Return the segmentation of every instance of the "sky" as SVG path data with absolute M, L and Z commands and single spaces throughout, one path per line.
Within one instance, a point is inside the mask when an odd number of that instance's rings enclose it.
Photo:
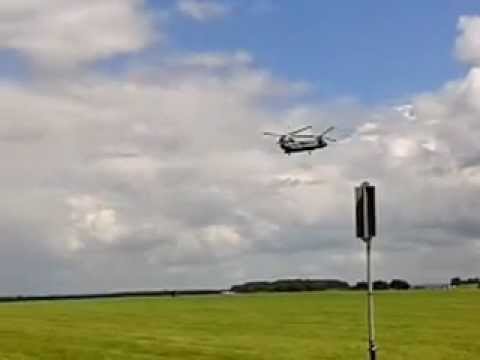
M 413 283 L 444 282 L 455 276 L 479 276 L 480 230 L 476 216 L 480 211 L 480 40 L 480 6 L 470 1 L 404 1 L 396 5 L 378 1 L 346 2 L 244 0 L 240 1 L 200 0 L 86 0 L 78 3 L 66 0 L 3 0 L 0 4 L 0 155 L 2 163 L 0 217 L 0 295 L 14 295 L 146 289 L 221 288 L 246 281 L 282 278 L 340 278 L 353 283 L 364 279 L 364 244 L 354 237 L 353 188 L 366 179 L 377 186 L 378 235 L 374 241 L 375 277 L 381 279 L 404 278 Z M 312 154 L 284 155 L 272 139 L 261 136 L 264 131 L 280 131 L 310 124 L 317 133 L 333 124 L 338 142 Z
M 175 40 L 175 46 L 181 49 L 210 50 L 234 50 L 244 47 L 253 53 L 258 62 L 280 75 L 292 80 L 309 80 L 321 98 L 354 97 L 370 103 L 379 103 L 421 91 L 427 91 L 434 87 L 441 86 L 444 81 L 460 75 L 463 69 L 453 58 L 452 42 L 456 35 L 456 26 L 459 16 L 479 13 L 480 4 L 473 1 L 451 1 L 447 0 L 407 1 L 393 3 L 368 0 L 356 5 L 347 0 L 331 2 L 311 0 L 304 0 L 300 2 L 249 1 L 225 2 L 226 6 L 234 10 L 236 15 L 203 25 L 202 31 L 194 31 L 198 25 L 187 20 L 172 24 L 172 35 Z M 423 74 L 420 76 L 412 76 L 412 72 Z

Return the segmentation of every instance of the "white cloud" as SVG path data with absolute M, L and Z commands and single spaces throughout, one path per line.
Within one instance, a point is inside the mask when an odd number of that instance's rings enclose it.
M 435 141 L 436 140 L 428 139 L 426 140 L 424 140 L 421 144 L 422 147 L 430 151 L 435 152 L 437 149 L 437 145 Z
M 372 122 L 367 122 L 363 124 L 357 129 L 358 133 L 362 134 L 375 132 L 379 127 L 380 126 L 376 123 Z
M 474 185 L 480 186 L 480 166 L 476 166 L 472 167 L 469 167 L 465 169 L 463 169 L 462 174 L 466 179 L 468 182 Z
M 235 52 L 231 53 L 210 52 L 204 53 L 196 53 L 185 56 L 182 58 L 173 60 L 176 64 L 180 64 L 185 66 L 202 67 L 209 69 L 218 69 L 236 66 L 246 66 L 253 63 L 253 58 L 249 52 L 239 50 Z
M 478 260 L 471 251 L 480 236 L 480 227 L 475 217 L 479 210 L 480 129 L 479 70 L 474 67 L 465 78 L 448 84 L 443 89 L 411 98 L 417 120 L 411 121 L 389 107 L 371 108 L 350 102 L 322 106 L 295 99 L 304 89 L 301 85 L 281 80 L 264 69 L 258 69 L 247 52 L 191 54 L 176 68 L 167 60 L 152 68 L 136 68 L 123 78 L 94 75 L 74 77 L 69 83 L 43 79 L 34 85 L 0 85 L 0 160 L 2 164 L 0 227 L 4 235 L 0 271 L 8 275 L 1 290 L 6 293 L 133 288 L 228 286 L 234 281 L 302 274 L 306 270 L 311 277 L 329 274 L 355 281 L 363 268 L 357 257 L 362 245 L 353 238 L 353 186 L 368 178 L 378 186 L 379 210 L 379 238 L 375 245 L 380 259 L 376 273 L 385 278 L 400 276 L 420 281 L 443 280 L 478 269 Z M 338 142 L 311 155 L 285 156 L 271 139 L 262 138 L 261 132 L 309 123 L 318 131 L 332 125 L 349 129 L 348 142 Z M 17 12 L 36 11 L 39 2 L 32 1 L 30 10 L 15 8 Z
M 212 225 L 205 228 L 205 233 L 206 241 L 215 247 L 222 246 L 238 246 L 242 241 L 241 236 L 233 228 L 223 225 L 218 226 L 216 225 Z
M 107 206 L 104 202 L 92 195 L 74 195 L 67 198 L 66 202 L 71 208 L 70 216 L 71 222 L 70 233 L 67 246 L 72 250 L 76 250 L 86 247 L 84 241 L 88 241 L 91 238 L 107 244 L 114 242 L 127 232 L 126 227 L 119 224 L 117 213 L 115 209 Z
M 393 121 L 384 121 L 394 112 L 374 109 L 364 114 L 355 107 L 338 112 L 303 104 L 284 110 L 269 110 L 272 104 L 298 92 L 296 87 L 246 64 L 227 68 L 221 72 L 212 72 L 200 66 L 184 72 L 181 68 L 158 80 L 152 75 L 146 82 L 134 77 L 116 80 L 101 77 L 78 80 L 75 84 L 55 83 L 54 89 L 3 86 L 0 91 L 7 101 L 0 105 L 2 113 L 9 114 L 0 123 L 3 174 L 0 213 L 7 213 L 13 209 L 26 209 L 24 213 L 14 213 L 23 229 L 34 229 L 40 225 L 51 259 L 65 259 L 76 269 L 65 281 L 82 289 L 122 287 L 225 285 L 238 280 L 237 276 L 260 277 L 297 273 L 310 264 L 309 253 L 325 260 L 318 271 L 323 273 L 338 272 L 336 276 L 354 279 L 356 268 L 339 260 L 354 257 L 357 244 L 352 237 L 352 186 L 367 177 L 379 186 L 381 204 L 382 248 L 377 249 L 387 265 L 394 256 L 402 256 L 404 262 L 378 271 L 417 278 L 426 260 L 399 254 L 395 247 L 398 241 L 425 248 L 427 252 L 440 254 L 449 243 L 437 234 L 432 236 L 420 229 L 428 225 L 463 239 L 455 241 L 459 248 L 471 241 L 467 230 L 479 237 L 469 215 L 480 209 L 473 195 L 478 187 L 478 173 L 471 170 L 456 172 L 467 161 L 477 166 L 478 140 L 477 107 L 460 105 L 466 98 L 473 102 L 478 77 L 470 75 L 464 80 L 435 93 L 413 99 L 422 115 L 413 123 L 400 116 Z M 263 129 L 286 129 L 288 125 L 311 123 L 316 130 L 350 119 L 355 113 L 361 120 L 349 143 L 331 146 L 314 154 L 285 157 L 275 144 L 261 137 Z M 129 265 L 117 274 L 103 269 L 100 277 L 92 279 L 88 272 L 107 268 L 120 259 Z M 54 199 L 36 207 L 31 197 L 17 197 L 26 189 L 35 189 L 41 199 Z M 468 212 L 449 213 L 463 199 Z M 469 259 L 452 267 L 466 272 Z M 377 142 L 362 142 L 360 136 L 377 136 Z M 404 228 L 416 229 L 415 236 L 404 236 Z M 298 257 L 298 263 L 285 260 L 286 253 Z M 148 277 L 150 273 L 162 273 L 161 277 Z M 7 289 L 16 289 L 16 278 Z M 429 125 L 432 117 L 438 121 L 435 126 Z M 447 109 L 443 112 L 437 111 L 440 104 Z M 439 277 L 451 274 L 437 272 Z
M 150 180 L 154 180 L 160 165 L 159 159 L 154 159 L 148 156 L 136 155 L 131 156 L 127 155 L 119 155 L 99 159 L 94 165 L 98 170 L 99 172 L 103 172 L 112 176 L 118 176 L 126 178 Z
M 124 54 L 141 50 L 154 41 L 151 22 L 143 8 L 143 2 L 138 0 L 88 0 L 76 2 L 67 0 L 29 1 L 3 0 L 0 4 L 0 47 L 14 50 L 26 56 L 34 63 L 51 68 L 70 67 L 106 58 L 120 54 Z
M 480 16 L 462 16 L 458 23 L 458 28 L 461 33 L 457 40 L 456 47 L 457 56 L 463 61 L 470 64 L 480 65 Z
M 224 16 L 228 14 L 229 8 L 225 5 L 217 1 L 203 0 L 178 0 L 177 6 L 179 11 L 183 14 L 192 18 L 198 21 L 207 21 L 215 18 L 219 18 Z
M 390 150 L 393 156 L 396 157 L 403 158 L 407 157 L 412 154 L 415 150 L 416 146 L 415 142 L 409 139 L 405 138 L 399 138 L 395 139 L 392 139 L 390 145 Z
M 415 110 L 414 109 L 413 105 L 409 104 L 404 104 L 406 105 L 403 105 L 395 107 L 395 110 L 402 114 L 406 119 L 411 120 L 416 120 Z

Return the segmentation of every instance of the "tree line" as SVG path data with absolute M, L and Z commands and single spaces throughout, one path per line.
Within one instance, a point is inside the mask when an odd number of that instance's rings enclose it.
M 367 290 L 367 282 L 357 282 L 355 285 L 351 286 L 348 282 L 336 279 L 281 279 L 272 282 L 266 281 L 261 281 L 247 282 L 243 284 L 232 286 L 230 290 L 236 293 L 272 292 L 290 292 L 313 291 L 336 290 Z M 373 283 L 374 289 L 379 290 L 387 290 L 391 289 L 400 290 L 407 290 L 411 288 L 411 285 L 405 280 L 399 279 L 395 279 L 389 282 L 381 280 L 378 280 Z
M 450 285 L 454 286 L 469 285 L 478 285 L 480 288 L 480 278 L 477 277 L 473 278 L 462 279 L 459 277 L 455 277 L 450 280 Z

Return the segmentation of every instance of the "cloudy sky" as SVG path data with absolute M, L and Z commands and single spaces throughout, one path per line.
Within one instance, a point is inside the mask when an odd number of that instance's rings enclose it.
M 396 5 L 376 1 L 327 3 L 311 0 L 284 2 L 261 0 L 222 1 L 206 0 L 149 1 L 135 0 L 1 0 L 0 5 L 0 138 L 2 173 L 0 184 L 0 294 L 34 294 L 107 290 L 222 287 L 249 280 L 294 277 L 333 277 L 355 282 L 364 277 L 364 246 L 353 234 L 353 187 L 365 179 L 377 184 L 379 235 L 375 240 L 375 269 L 377 278 L 401 277 L 417 283 L 445 281 L 454 276 L 480 275 L 480 5 L 473 2 L 432 1 L 405 1 Z M 285 155 L 262 133 L 311 124 L 317 132 L 333 124 L 340 142 L 312 154 Z

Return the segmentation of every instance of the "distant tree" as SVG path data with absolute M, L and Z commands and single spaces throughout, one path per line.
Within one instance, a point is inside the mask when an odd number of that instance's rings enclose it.
M 450 284 L 453 286 L 457 286 L 461 285 L 462 281 L 460 277 L 455 277 L 451 279 Z
M 390 288 L 392 289 L 401 290 L 407 290 L 411 288 L 411 286 L 407 281 L 400 279 L 393 279 L 390 284 Z
M 248 282 L 241 285 L 235 285 L 231 287 L 231 291 L 233 292 L 240 293 L 248 293 L 264 291 L 271 291 L 272 289 L 271 283 L 267 282 L 257 281 L 259 282 Z
M 377 280 L 376 282 L 375 280 L 373 286 L 375 290 L 388 290 L 390 287 L 388 283 L 388 282 L 381 280 Z
M 272 290 L 274 291 L 283 292 L 292 292 L 305 291 L 306 287 L 302 280 L 294 279 L 290 280 L 280 280 L 273 282 L 272 286 Z
M 366 290 L 368 289 L 368 285 L 367 282 L 361 281 L 363 282 L 357 282 L 355 286 L 352 287 L 353 290 Z
M 333 279 L 310 279 L 306 280 L 302 279 L 282 279 L 272 282 L 248 282 L 241 285 L 233 285 L 230 290 L 233 292 L 241 293 L 262 292 L 270 291 L 279 292 L 317 291 L 332 289 L 348 289 L 349 285 L 347 282 Z

